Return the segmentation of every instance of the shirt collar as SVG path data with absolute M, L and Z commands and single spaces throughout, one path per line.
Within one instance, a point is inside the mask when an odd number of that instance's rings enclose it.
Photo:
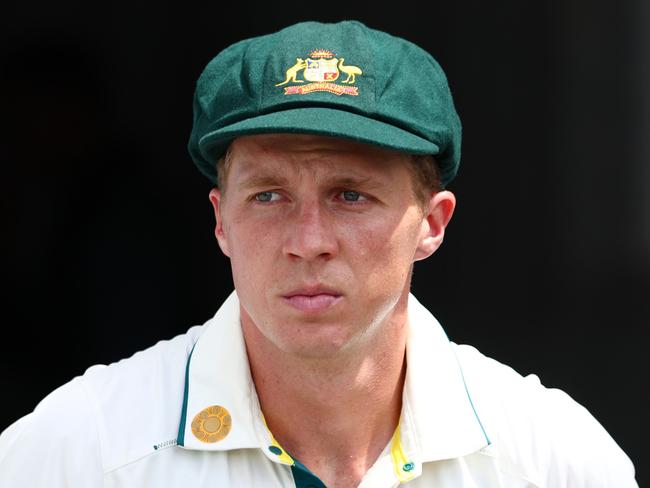
M 413 455 L 423 462 L 456 458 L 478 451 L 491 443 L 475 410 L 453 347 L 440 324 L 433 316 L 414 296 L 410 294 L 408 307 L 409 333 L 407 340 L 407 369 L 403 395 L 403 406 L 401 418 L 402 437 L 405 447 L 417 450 Z
M 276 443 L 266 427 L 250 372 L 246 349 L 240 324 L 240 314 L 238 296 L 233 292 L 212 319 L 205 324 L 205 330 L 196 343 L 187 361 L 186 382 L 177 443 L 187 449 L 206 450 L 224 450 L 270 446 Z M 411 295 L 409 299 L 409 333 L 407 341 L 407 370 L 404 389 L 400 436 L 405 457 L 423 462 L 459 457 L 479 450 L 489 443 L 465 385 L 462 373 L 451 344 L 437 320 Z M 277 460 L 267 449 L 262 449 L 269 458 Z
M 204 331 L 195 344 L 186 364 L 186 379 L 181 419 L 177 441 L 179 445 L 188 449 L 207 450 L 224 450 L 260 447 L 259 430 L 266 430 L 261 419 L 261 411 L 250 372 L 246 349 L 240 324 L 239 299 L 234 291 L 222 305 L 214 317 L 205 324 Z M 216 412 L 218 422 L 210 424 L 205 421 Z M 224 409 L 217 412 L 211 407 L 220 407 Z M 225 418 L 224 411 L 231 417 Z M 211 432 L 216 437 L 209 437 Z

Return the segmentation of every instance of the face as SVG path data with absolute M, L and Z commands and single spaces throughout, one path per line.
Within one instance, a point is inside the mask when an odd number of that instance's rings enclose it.
M 425 210 L 415 198 L 407 155 L 345 140 L 318 136 L 273 134 L 241 137 L 231 144 L 224 194 L 215 188 L 210 195 L 217 219 L 216 236 L 223 252 L 230 258 L 234 282 L 240 301 L 243 328 L 282 352 L 311 357 L 325 357 L 362 347 L 391 325 L 399 304 L 406 303 L 413 261 L 429 256 L 439 246 L 454 205 L 453 195 L 447 191 L 434 194 Z

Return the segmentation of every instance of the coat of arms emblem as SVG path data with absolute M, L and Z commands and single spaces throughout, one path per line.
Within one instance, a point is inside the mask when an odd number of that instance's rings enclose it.
M 355 84 L 357 75 L 363 75 L 362 70 L 356 66 L 344 64 L 345 58 L 336 58 L 333 52 L 319 49 L 312 51 L 306 59 L 296 57 L 296 63 L 287 70 L 285 80 L 275 85 L 280 86 L 293 84 L 284 88 L 284 95 L 310 93 L 316 91 L 324 91 L 340 95 L 358 95 L 358 87 L 349 85 Z M 334 82 L 347 75 L 345 79 L 340 80 L 340 84 Z M 304 85 L 294 85 L 306 82 L 310 82 Z M 301 72 L 304 79 L 298 78 Z
M 314 60 L 309 57 L 306 61 L 306 66 L 303 73 L 305 79 L 312 82 L 334 81 L 339 77 L 338 62 L 338 58 Z

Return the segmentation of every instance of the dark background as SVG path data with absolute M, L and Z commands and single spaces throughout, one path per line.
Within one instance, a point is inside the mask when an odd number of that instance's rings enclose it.
M 186 151 L 194 83 L 204 65 L 220 50 L 238 39 L 273 31 L 295 21 L 357 18 L 369 25 L 412 40 L 432 53 L 446 70 L 464 127 L 463 157 L 459 177 L 450 186 L 460 203 L 441 251 L 416 267 L 414 293 L 435 313 L 455 342 L 469 343 L 524 374 L 537 373 L 545 385 L 562 388 L 591 411 L 635 462 L 641 486 L 650 474 L 645 464 L 648 402 L 647 328 L 650 323 L 650 140 L 650 6 L 643 0 L 616 2 L 577 0 L 546 2 L 460 0 L 430 3 L 428 13 L 403 0 L 383 9 L 377 4 L 334 2 L 219 3 L 215 2 L 37 2 L 4 3 L 1 23 L 0 148 L 2 319 L 0 430 L 31 410 L 44 395 L 95 363 L 110 363 L 210 318 L 232 287 L 229 269 L 212 236 L 212 215 L 207 196 L 210 186 L 193 166 Z

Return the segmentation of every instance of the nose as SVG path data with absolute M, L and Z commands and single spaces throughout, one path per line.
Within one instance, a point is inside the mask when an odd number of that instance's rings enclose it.
M 337 255 L 338 247 L 334 226 L 331 218 L 318 202 L 304 202 L 297 206 L 288 218 L 284 250 L 285 255 L 310 261 L 318 259 L 328 260 Z

